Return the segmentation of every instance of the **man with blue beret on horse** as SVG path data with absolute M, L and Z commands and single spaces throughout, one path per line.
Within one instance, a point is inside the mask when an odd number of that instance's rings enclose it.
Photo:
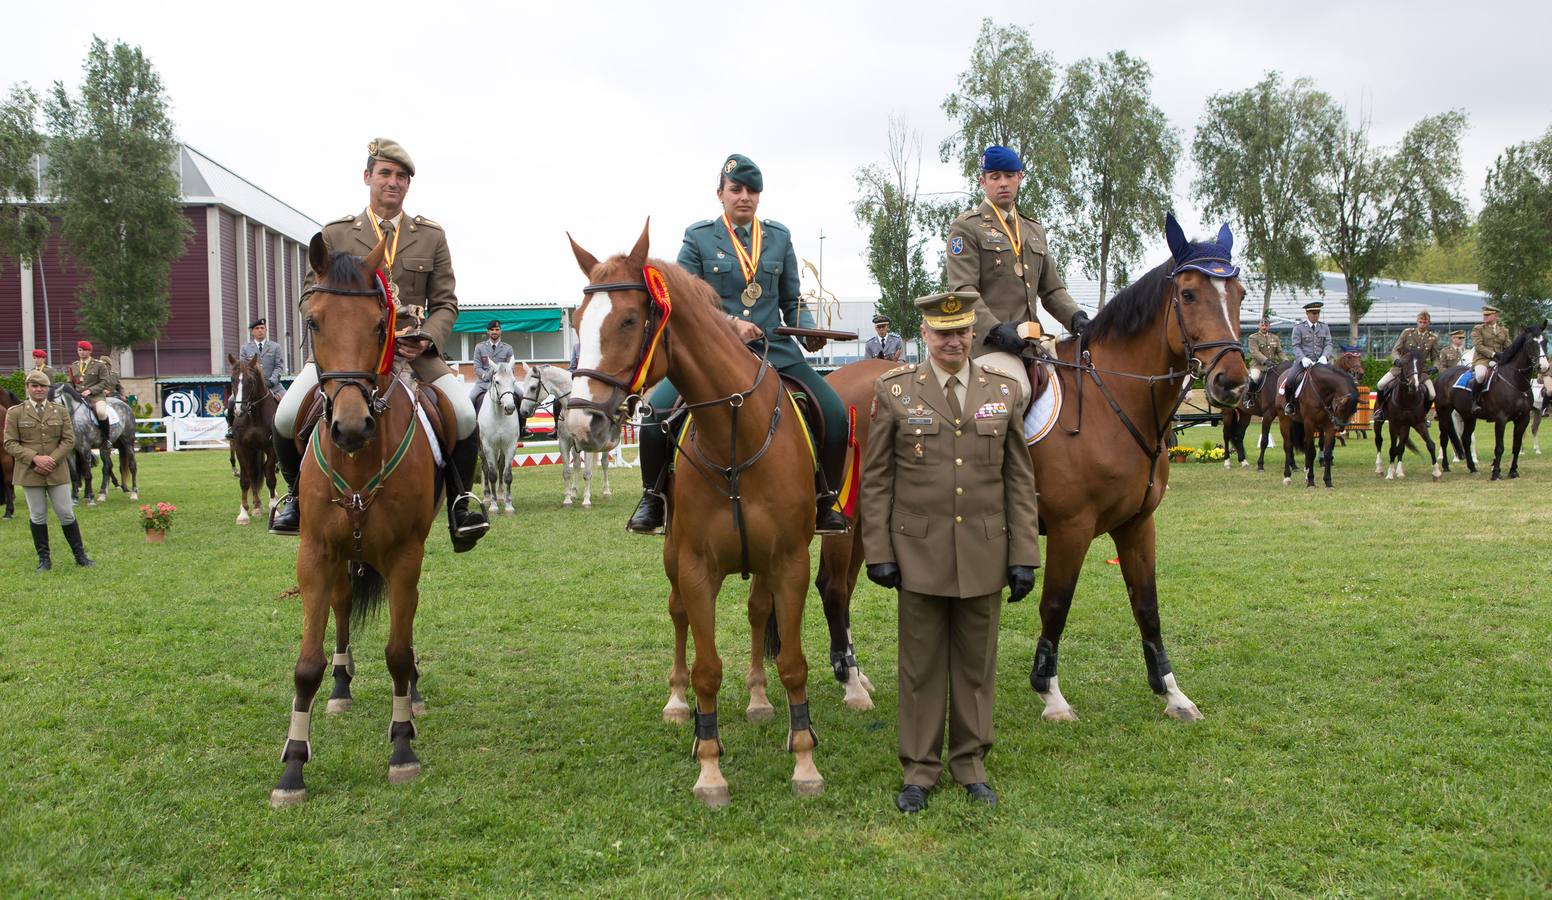
M 1317 364 L 1329 364 L 1335 348 L 1334 340 L 1328 325 L 1319 319 L 1323 305 L 1322 301 L 1312 301 L 1305 304 L 1306 320 L 1297 323 L 1292 330 L 1292 362 L 1284 387 L 1284 411 L 1289 416 L 1295 415 L 1296 391 L 1305 369 Z
M 14 484 L 24 490 L 28 508 L 30 527 L 38 559 L 37 571 L 51 570 L 51 560 L 46 511 L 52 505 L 77 564 L 86 568 L 95 565 L 86 555 L 70 494 L 70 475 L 67 461 L 74 449 L 75 437 L 70 417 L 64 406 L 48 399 L 51 380 L 36 368 L 27 374 L 25 381 L 26 399 L 7 410 L 3 430 L 3 447 L 15 460 Z
M 677 261 L 680 266 L 709 283 L 720 297 L 723 311 L 742 341 L 764 343 L 764 355 L 779 372 L 800 382 L 822 412 L 824 436 L 818 451 L 816 530 L 818 534 L 846 533 L 846 518 L 835 508 L 849 437 L 849 419 L 837 394 L 807 362 L 792 337 L 773 332 L 780 325 L 814 328 L 812 315 L 800 305 L 800 273 L 789 230 L 777 222 L 755 216 L 763 190 L 762 171 L 746 156 L 734 154 L 726 158 L 719 173 L 717 196 L 723 207 L 721 216 L 688 226 Z M 664 477 L 670 453 L 670 437 L 660 423 L 680 396 L 671 383 L 664 381 L 648 397 L 653 412 L 640 432 L 644 494 L 626 528 L 633 533 L 658 534 L 665 524 Z M 804 346 L 812 352 L 824 347 L 824 338 L 804 337 Z
M 1018 154 L 1009 148 L 992 145 L 981 155 L 978 181 L 985 195 L 979 206 L 958 216 L 950 227 L 947 240 L 946 278 L 949 291 L 979 293 L 976 357 L 1013 374 L 1027 399 L 1030 389 L 1025 363 L 1019 358 L 1026 346 L 1025 337 L 1040 336 L 1038 305 L 1042 305 L 1070 334 L 1081 334 L 1089 319 L 1068 293 L 1048 244 L 1044 225 L 1018 212 L 1016 199 L 1024 179 L 1024 167 Z
M 1498 309 L 1485 304 L 1482 308 L 1483 322 L 1473 327 L 1471 333 L 1471 340 L 1473 352 L 1472 415 L 1478 417 L 1482 416 L 1481 399 L 1491 369 L 1497 367 L 1495 356 L 1506 349 L 1511 342 L 1508 330 L 1498 322 Z
M 239 351 L 239 361 L 257 357 L 260 371 L 267 389 L 277 395 L 282 393 L 280 375 L 283 367 L 282 350 L 279 342 L 267 341 L 267 319 L 259 318 L 250 324 L 250 341 L 243 344 Z M 226 438 L 230 440 L 234 437 L 232 427 L 235 403 L 228 403 L 225 415 L 228 427 Z
M 446 479 L 449 525 L 455 552 L 469 551 L 490 527 L 479 499 L 469 492 L 479 449 L 476 413 L 467 391 L 440 354 L 449 344 L 458 313 L 455 278 L 443 226 L 423 216 L 408 216 L 402 205 L 415 173 L 415 165 L 402 146 L 383 137 L 370 141 L 363 183 L 368 187 L 369 205 L 363 212 L 341 217 L 325 225 L 321 235 L 331 252 L 367 256 L 380 242 L 385 245 L 382 269 L 400 320 L 413 323 L 397 331 L 398 362 L 407 363 L 419 381 L 434 386 L 450 401 L 456 417 L 456 441 L 443 471 Z M 295 498 L 302 457 L 293 436 L 301 406 L 319 384 L 316 364 L 309 360 L 276 410 L 274 433 L 279 466 L 290 491 L 272 515 L 270 533 L 296 534 L 300 519 Z M 310 286 L 315 278 L 309 270 L 303 287 Z

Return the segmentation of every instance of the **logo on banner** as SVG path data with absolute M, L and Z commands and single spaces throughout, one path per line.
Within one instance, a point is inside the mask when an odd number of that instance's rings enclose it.
M 199 407 L 198 402 L 192 391 L 183 390 L 170 393 L 164 398 L 163 405 L 165 414 L 170 417 L 177 418 L 186 418 L 195 414 Z

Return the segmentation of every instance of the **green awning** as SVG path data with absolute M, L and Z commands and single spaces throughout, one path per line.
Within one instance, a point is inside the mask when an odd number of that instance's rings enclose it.
M 563 311 L 557 308 L 521 308 L 517 309 L 467 309 L 461 311 L 453 329 L 454 333 L 483 333 L 491 320 L 500 321 L 503 331 L 514 332 L 553 333 L 560 331 Z

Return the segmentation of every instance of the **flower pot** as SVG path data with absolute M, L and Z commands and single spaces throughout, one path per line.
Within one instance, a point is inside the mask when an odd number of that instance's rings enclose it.
M 165 536 L 165 531 L 161 529 L 146 529 L 145 534 L 147 542 L 154 543 L 160 543 L 164 542 Z

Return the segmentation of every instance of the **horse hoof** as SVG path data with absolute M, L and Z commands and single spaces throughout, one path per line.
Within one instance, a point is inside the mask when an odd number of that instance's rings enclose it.
M 1283 481 L 1284 486 L 1291 486 L 1291 478 L 1285 477 Z
M 1384 477 L 1385 480 L 1395 480 L 1396 476 L 1393 474 L 1386 474 Z
M 678 705 L 669 704 L 662 709 L 662 718 L 665 723 L 684 726 L 690 724 L 690 711 L 687 705 L 682 704 Z
M 332 698 L 328 700 L 326 707 L 326 712 L 330 714 L 335 714 L 349 712 L 352 708 L 353 702 L 352 698 Z
M 874 704 L 870 696 L 866 692 L 862 692 L 857 695 L 851 696 L 847 696 L 844 701 L 845 705 L 850 709 L 856 711 L 868 711 L 874 709 Z
M 248 516 L 244 515 L 240 515 L 235 520 L 235 524 L 243 526 L 250 524 L 250 520 Z
M 427 709 L 426 701 L 422 700 L 415 700 L 412 704 L 412 716 L 419 717 L 426 715 Z
M 822 779 L 814 780 L 799 780 L 795 779 L 791 782 L 794 795 L 801 797 L 817 797 L 823 795 L 824 783 Z
M 388 780 L 390 784 L 402 784 L 416 779 L 421 773 L 421 766 L 419 762 L 400 765 L 389 765 Z
M 581 505 L 581 509 L 591 509 L 592 505 L 591 501 L 584 501 Z
M 1205 718 L 1193 703 L 1192 705 L 1166 707 L 1165 714 L 1179 722 L 1192 723 L 1201 721 Z
M 1431 477 L 1434 482 L 1438 482 L 1442 480 L 1442 476 L 1439 474 L 1435 474 Z
M 774 708 L 768 704 L 763 706 L 751 706 L 747 708 L 746 713 L 747 720 L 752 723 L 764 723 L 770 721 L 774 716 Z
M 713 786 L 696 786 L 693 790 L 695 798 L 709 808 L 721 808 L 730 805 L 730 793 L 726 784 Z
M 1246 461 L 1241 461 L 1241 468 L 1249 468 L 1250 466 L 1248 460 Z
M 1224 468 L 1228 469 L 1232 468 L 1232 461 L 1225 458 L 1224 464 Z
M 570 499 L 565 499 L 562 504 L 563 508 L 569 508 L 573 505 L 573 501 Z
M 132 491 L 130 494 L 130 500 L 138 500 L 138 491 Z
M 1516 479 L 1520 477 L 1519 473 L 1517 471 L 1511 470 L 1507 477 L 1511 479 Z
M 283 790 L 278 788 L 271 791 L 269 800 L 271 808 L 278 809 L 297 806 L 303 804 L 307 798 L 307 793 L 305 788 Z
M 1049 722 L 1078 722 L 1078 717 L 1075 712 L 1071 707 L 1066 707 L 1061 709 L 1046 711 L 1042 713 L 1042 720 Z

